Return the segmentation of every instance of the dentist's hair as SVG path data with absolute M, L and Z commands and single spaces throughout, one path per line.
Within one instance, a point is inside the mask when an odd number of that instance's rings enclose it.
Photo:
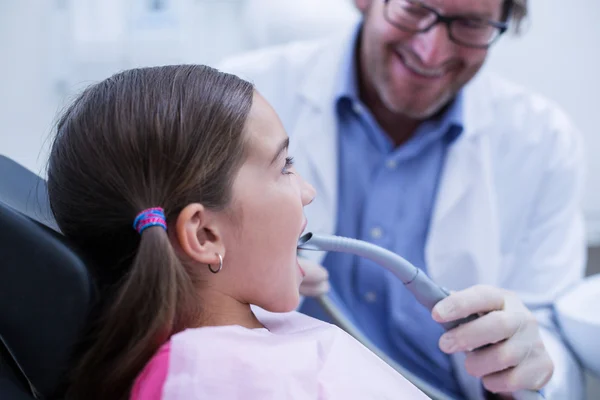
M 128 398 L 134 380 L 159 347 L 173 334 L 199 322 L 200 304 L 197 294 L 198 277 L 178 259 L 165 230 L 159 227 L 148 228 L 139 235 L 132 225 L 137 214 L 148 207 L 163 207 L 168 225 L 174 223 L 180 211 L 189 203 L 199 202 L 209 209 L 219 210 L 227 207 L 231 199 L 231 188 L 234 177 L 245 158 L 244 126 L 252 104 L 254 87 L 248 82 L 205 66 L 180 65 L 129 70 L 115 75 L 86 89 L 63 114 L 59 121 L 48 164 L 48 188 L 51 207 L 61 231 L 90 257 L 94 264 L 92 269 L 98 283 L 101 300 L 81 352 L 77 357 L 69 381 L 68 398 L 89 400 L 102 399 L 120 400 Z
M 508 20 L 511 24 L 515 33 L 520 33 L 523 22 L 528 14 L 528 0 L 504 0 L 503 7 L 503 13 L 502 20 Z

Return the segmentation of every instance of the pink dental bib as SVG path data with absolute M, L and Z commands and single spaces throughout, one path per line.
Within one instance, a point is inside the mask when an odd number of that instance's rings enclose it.
M 248 329 L 238 326 L 205 327 L 196 329 L 189 329 L 172 336 L 170 342 L 161 348 L 137 379 L 132 394 L 131 400 L 183 400 L 206 399 L 280 400 L 387 399 L 428 399 L 423 393 L 353 338 L 339 328 L 296 312 L 281 314 L 270 313 L 258 308 L 253 308 L 255 314 L 267 329 Z

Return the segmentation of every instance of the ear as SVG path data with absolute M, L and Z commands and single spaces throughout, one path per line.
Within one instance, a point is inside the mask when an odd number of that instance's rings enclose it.
M 366 12 L 370 7 L 372 3 L 372 0 L 354 0 L 356 6 L 360 11 L 363 14 L 367 13 Z
M 218 253 L 224 258 L 224 245 L 217 221 L 214 214 L 206 209 L 202 204 L 194 203 L 185 207 L 178 215 L 175 228 L 175 232 L 177 240 L 182 251 L 192 260 L 205 264 L 219 264 Z

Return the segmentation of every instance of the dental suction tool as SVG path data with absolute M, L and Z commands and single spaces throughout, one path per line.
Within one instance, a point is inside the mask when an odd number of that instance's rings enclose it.
M 431 311 L 438 302 L 450 294 L 447 290 L 434 283 L 428 276 L 402 257 L 386 249 L 361 240 L 329 235 L 319 235 L 312 233 L 308 233 L 299 238 L 298 249 L 322 251 L 331 251 L 349 253 L 369 259 L 384 267 L 402 281 L 407 289 L 414 295 L 418 302 Z M 470 316 L 462 320 L 454 321 L 443 325 L 445 329 L 449 330 L 461 324 L 477 318 L 477 316 Z
M 402 257 L 386 249 L 364 241 L 332 235 L 322 235 L 311 233 L 307 233 L 299 239 L 297 248 L 302 250 L 323 251 L 330 251 L 348 253 L 369 259 L 377 263 L 392 273 L 403 282 L 406 288 L 412 293 L 419 303 L 431 311 L 436 304 L 450 294 L 448 290 L 436 284 L 428 276 Z M 512 394 L 516 400 L 537 400 L 544 398 L 538 391 L 524 390 Z M 443 324 L 444 329 L 449 330 L 479 317 L 476 315 L 472 315 L 465 318 Z

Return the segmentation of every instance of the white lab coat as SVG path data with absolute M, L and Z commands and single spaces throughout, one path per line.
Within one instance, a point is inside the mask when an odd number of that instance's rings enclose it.
M 476 284 L 488 284 L 514 290 L 531 309 L 550 305 L 559 293 L 572 285 L 583 276 L 586 244 L 580 207 L 583 178 L 583 161 L 581 137 L 566 116 L 552 102 L 483 71 L 465 88 L 464 131 L 457 141 L 450 147 L 434 209 L 426 250 L 427 269 L 433 280 L 452 290 L 460 290 Z M 346 32 L 340 36 L 316 42 L 299 42 L 260 50 L 230 58 L 217 67 L 250 80 L 277 111 L 291 140 L 290 150 L 298 172 L 317 189 L 317 198 L 306 209 L 309 231 L 333 234 L 336 226 L 338 133 L 334 111 L 334 94 L 343 53 L 353 32 Z M 537 311 L 545 344 L 555 363 L 555 374 L 545 390 L 548 399 L 578 399 L 582 397 L 582 376 L 579 367 L 556 334 L 547 312 Z M 479 382 L 465 373 L 462 355 L 456 355 L 455 359 L 462 385 L 472 399 L 480 398 Z M 319 262 L 324 254 L 308 251 L 305 256 Z

